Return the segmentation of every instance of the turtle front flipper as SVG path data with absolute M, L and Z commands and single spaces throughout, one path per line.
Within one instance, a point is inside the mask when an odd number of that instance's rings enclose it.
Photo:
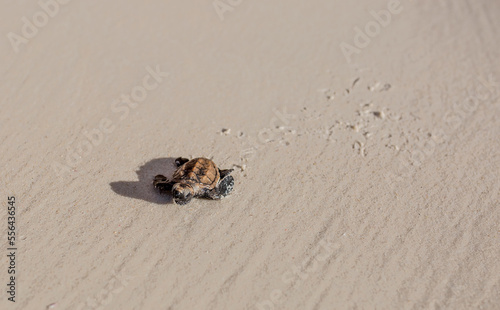
M 170 193 L 174 184 L 174 182 L 168 180 L 168 178 L 162 175 L 156 175 L 153 182 L 154 187 L 159 190 L 160 194 Z
M 189 159 L 180 157 L 178 157 L 175 161 L 176 166 L 179 167 L 183 165 L 184 164 L 189 161 Z

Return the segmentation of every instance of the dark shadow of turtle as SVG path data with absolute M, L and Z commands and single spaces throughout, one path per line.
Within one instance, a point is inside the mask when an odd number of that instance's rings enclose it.
M 172 196 L 170 195 L 160 195 L 154 187 L 152 183 L 155 176 L 161 174 L 171 177 L 177 168 L 175 164 L 175 158 L 157 158 L 147 162 L 139 168 L 136 172 L 138 176 L 138 181 L 125 181 L 111 182 L 110 185 L 112 190 L 116 193 L 123 196 L 146 201 L 158 204 L 164 204 L 173 203 Z

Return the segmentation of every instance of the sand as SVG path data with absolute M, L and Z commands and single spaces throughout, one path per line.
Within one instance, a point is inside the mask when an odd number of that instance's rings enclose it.
M 228 1 L 41 1 L 41 5 L 35 1 L 7 1 L 2 7 L 0 57 L 1 201 L 1 309 L 500 309 L 500 62 L 500 3 L 496 1 L 396 1 L 392 0 L 334 1 Z M 174 172 L 173 159 L 179 156 L 212 158 L 221 168 L 234 168 L 235 191 L 222 201 L 196 200 L 185 206 L 174 205 L 169 196 L 160 197 L 150 185 L 154 175 Z M 8 203 L 7 196 L 16 197 L 15 303 L 9 301 Z

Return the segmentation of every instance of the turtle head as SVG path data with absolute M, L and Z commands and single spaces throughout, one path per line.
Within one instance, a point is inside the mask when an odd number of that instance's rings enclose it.
M 194 189 L 191 185 L 183 183 L 175 183 L 172 189 L 173 198 L 175 203 L 181 205 L 187 204 L 193 197 L 194 195 Z

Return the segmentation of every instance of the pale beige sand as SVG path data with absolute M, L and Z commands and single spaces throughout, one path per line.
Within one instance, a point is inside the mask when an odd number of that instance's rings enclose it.
M 226 1 L 234 4 L 219 16 L 211 1 L 72 1 L 62 6 L 33 37 L 20 45 L 17 54 L 7 36 L 11 32 L 22 35 L 23 15 L 30 19 L 41 10 L 36 1 L 8 1 L 2 6 L 0 27 L 3 38 L 0 48 L 1 206 L 1 309 L 242 309 L 500 309 L 500 106 L 498 97 L 500 84 L 500 3 L 496 1 L 407 0 L 392 8 L 391 21 L 378 30 L 370 11 L 388 10 L 391 0 L 335 1 Z M 153 192 L 150 182 L 155 174 L 173 172 L 172 157 L 211 157 L 223 168 L 235 167 L 235 193 L 223 201 L 195 201 L 186 206 L 177 206 Z M 15 305 L 7 301 L 7 199 L 14 194 L 18 202 L 17 296 Z M 355 27 L 369 26 L 374 37 L 347 60 L 340 46 L 354 45 Z M 115 100 L 132 92 L 146 100 L 131 106 Z M 85 136 L 102 126 L 91 148 Z M 148 68 L 157 68 L 164 73 L 149 79 Z M 150 90 L 141 92 L 144 78 Z

